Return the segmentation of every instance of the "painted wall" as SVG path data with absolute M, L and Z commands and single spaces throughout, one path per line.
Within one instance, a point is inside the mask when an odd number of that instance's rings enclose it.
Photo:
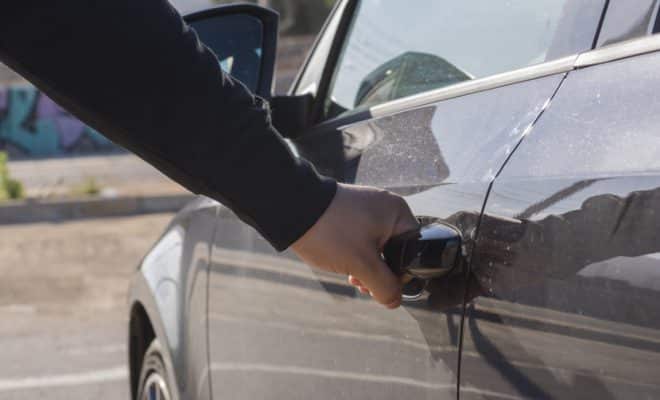
M 86 154 L 119 150 L 119 148 L 96 131 L 88 127 L 59 106 L 49 98 L 34 88 L 27 86 L 11 86 L 0 88 L 0 150 L 7 150 L 13 159 L 20 158 L 56 156 L 78 154 Z

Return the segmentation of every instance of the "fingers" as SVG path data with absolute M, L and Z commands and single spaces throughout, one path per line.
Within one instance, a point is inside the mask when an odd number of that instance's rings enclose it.
M 330 272 L 351 275 L 349 281 L 363 293 L 369 294 L 378 302 L 390 308 L 397 308 L 401 302 L 401 280 L 393 274 L 381 258 L 382 249 L 389 238 L 397 234 L 416 229 L 418 224 L 404 199 L 399 196 L 379 189 L 339 184 L 337 192 L 331 204 L 315 225 L 292 245 L 293 251 L 304 261 L 310 265 Z
M 348 279 L 349 284 L 353 285 L 354 286 L 363 294 L 367 295 L 371 295 L 371 293 L 367 287 L 360 281 L 358 279 L 351 275 Z M 402 276 L 400 279 L 401 284 L 404 285 L 410 282 L 414 279 L 414 277 L 406 274 L 407 275 Z
M 402 233 L 417 229 L 419 224 L 405 200 L 396 195 L 387 192 L 383 198 L 383 204 L 386 208 L 385 214 L 391 216 L 389 230 L 383 230 L 377 241 L 379 249 L 368 249 L 370 255 L 367 259 L 363 268 L 354 269 L 349 277 L 349 283 L 355 286 L 362 294 L 370 294 L 376 301 L 390 309 L 399 307 L 401 303 L 401 297 L 402 281 L 392 273 L 380 256 L 380 251 L 390 237 Z
M 369 267 L 364 270 L 364 275 L 360 276 L 356 273 L 349 277 L 349 282 L 358 288 L 361 293 L 365 294 L 369 293 L 375 300 L 388 308 L 393 309 L 399 307 L 401 303 L 402 280 L 394 275 L 379 255 L 379 252 L 390 237 L 419 228 L 419 223 L 414 216 L 407 203 L 403 198 L 389 193 L 390 207 L 390 215 L 396 215 L 395 219 L 389 235 L 385 234 L 379 239 L 379 251 L 375 252 L 373 257 L 369 257 L 368 261 Z
M 356 278 L 352 276 L 349 276 L 348 280 L 350 284 L 356 287 L 362 294 L 366 294 L 370 295 L 371 293 L 366 286 L 365 286 Z
M 401 282 L 390 270 L 380 257 L 374 254 L 373 257 L 368 258 L 368 264 L 365 268 L 361 268 L 349 277 L 349 282 L 358 288 L 361 292 L 365 294 L 369 293 L 376 301 L 390 309 L 399 307 L 401 303 Z

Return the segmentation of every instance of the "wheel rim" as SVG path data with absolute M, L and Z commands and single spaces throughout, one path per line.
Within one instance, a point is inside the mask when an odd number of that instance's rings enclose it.
M 142 393 L 141 400 L 171 400 L 169 393 L 166 383 L 165 379 L 159 374 L 155 372 L 152 372 L 145 383 Z

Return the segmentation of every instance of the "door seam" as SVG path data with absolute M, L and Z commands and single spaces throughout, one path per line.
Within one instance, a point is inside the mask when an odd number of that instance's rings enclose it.
M 462 369 L 462 359 L 464 335 L 464 328 L 467 311 L 467 307 L 470 290 L 470 277 L 472 273 L 472 256 L 475 252 L 483 217 L 494 183 L 501 174 L 509 161 L 526 138 L 533 130 L 540 119 L 549 108 L 571 71 L 565 73 L 555 89 L 546 102 L 538 114 L 525 130 L 523 134 L 489 183 L 482 205 L 477 223 L 472 235 L 473 239 L 469 250 L 465 275 L 466 282 L 461 313 L 461 320 L 459 326 L 459 335 L 457 361 L 456 399 L 460 400 Z
M 607 15 L 608 7 L 609 9 L 610 0 L 606 0 L 603 9 L 597 29 L 594 38 L 591 49 L 593 50 L 596 49 L 599 41 L 601 32 Z

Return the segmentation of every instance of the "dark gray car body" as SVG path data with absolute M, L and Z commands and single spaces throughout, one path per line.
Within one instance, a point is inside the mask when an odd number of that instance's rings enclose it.
M 415 214 L 441 220 L 457 227 L 466 239 L 469 264 L 457 280 L 433 282 L 425 296 L 394 311 L 382 309 L 348 285 L 343 277 L 317 272 L 288 253 L 277 254 L 257 233 L 217 202 L 201 197 L 180 212 L 141 264 L 132 283 L 130 299 L 130 362 L 133 390 L 145 347 L 156 336 L 165 348 L 164 359 L 176 397 L 184 399 L 304 399 L 501 398 L 660 398 L 660 238 L 660 72 L 660 36 L 651 35 L 656 25 L 657 1 L 611 1 L 597 26 L 585 26 L 583 34 L 593 35 L 593 48 L 536 66 L 467 82 L 383 104 L 347 118 L 320 123 L 289 142 L 296 152 L 312 161 L 320 171 L 347 182 L 380 186 L 404 195 Z M 301 95 L 310 71 L 327 69 L 342 38 L 342 28 L 354 2 L 339 1 L 292 92 Z M 322 90 L 328 75 L 323 73 L 316 87 Z

